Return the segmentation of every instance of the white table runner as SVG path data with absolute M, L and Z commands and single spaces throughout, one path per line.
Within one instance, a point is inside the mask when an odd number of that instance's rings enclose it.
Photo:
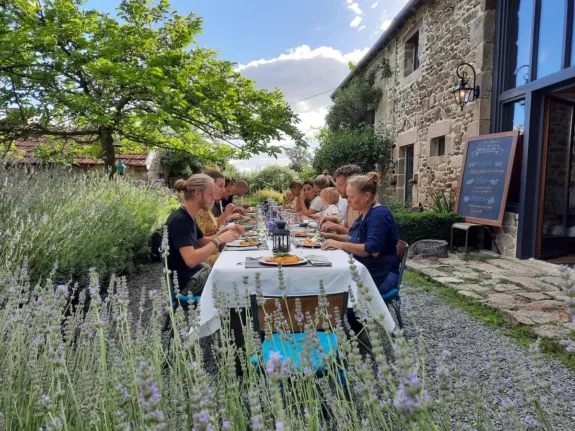
M 391 331 L 395 328 L 395 324 L 367 269 L 359 261 L 354 262 L 360 277 L 368 293 L 364 294 L 359 291 L 351 273 L 348 254 L 340 250 L 324 251 L 317 249 L 296 248 L 291 253 L 303 257 L 309 254 L 324 255 L 332 262 L 333 267 L 312 267 L 300 268 L 296 266 L 283 268 L 284 282 L 287 287 L 287 294 L 293 296 L 318 294 L 320 279 L 323 283 L 327 294 L 347 291 L 350 285 L 354 297 L 358 299 L 360 304 L 364 304 L 371 315 L 382 320 L 387 330 Z M 256 272 L 260 274 L 263 295 L 275 296 L 283 294 L 279 288 L 277 268 L 260 268 L 246 269 L 244 265 L 246 257 L 260 257 L 272 255 L 272 245 L 270 241 L 268 250 L 234 251 L 223 251 L 212 269 L 200 299 L 200 338 L 216 332 L 220 327 L 213 301 L 213 286 L 215 285 L 218 292 L 226 293 L 227 307 L 244 307 L 250 305 L 243 303 L 243 276 L 249 276 L 248 288 L 251 295 L 255 292 L 255 278 Z M 236 301 L 233 284 L 235 282 L 240 290 L 240 302 Z M 361 310 L 359 314 L 360 318 L 367 318 L 366 310 Z M 352 308 L 352 298 L 350 297 L 349 308 Z M 370 301 L 366 300 L 366 295 L 370 296 Z

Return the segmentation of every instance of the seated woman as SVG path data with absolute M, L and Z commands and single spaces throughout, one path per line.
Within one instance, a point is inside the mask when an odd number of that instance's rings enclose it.
M 299 200 L 297 204 L 297 210 L 300 215 L 308 217 L 322 210 L 323 206 L 320 197 L 316 195 L 318 193 L 314 187 L 314 183 L 308 180 L 304 182 L 303 187 L 303 191 L 304 192 L 300 193 Z
M 360 216 L 349 229 L 348 234 L 321 234 L 327 238 L 331 238 L 324 242 L 322 249 L 333 248 L 341 249 L 351 254 L 367 268 L 380 293 L 383 295 L 397 287 L 399 268 L 399 258 L 396 250 L 398 239 L 398 233 L 395 221 L 389 209 L 375 201 L 379 179 L 379 174 L 372 172 L 366 175 L 356 176 L 349 179 L 347 187 L 348 204 L 351 208 L 360 212 Z
M 220 217 L 216 218 L 213 213 L 213 204 L 211 209 L 207 209 L 201 208 L 196 215 L 196 219 L 197 223 L 204 235 L 209 237 L 215 235 L 218 231 L 219 227 L 223 225 L 228 220 L 235 216 L 240 217 L 240 214 L 233 214 L 235 207 L 233 204 L 229 204 L 224 210 Z M 203 172 L 213 179 L 215 185 L 214 200 L 220 200 L 225 186 L 225 176 L 219 171 L 215 169 L 209 169 Z M 219 250 L 215 250 L 204 262 L 212 267 L 219 256 Z
M 294 209 L 294 200 L 295 198 L 292 191 L 289 188 L 284 195 L 283 198 L 282 206 L 287 209 Z

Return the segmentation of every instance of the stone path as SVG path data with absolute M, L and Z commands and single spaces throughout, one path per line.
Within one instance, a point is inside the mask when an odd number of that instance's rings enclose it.
M 506 319 L 514 323 L 531 327 L 538 336 L 555 339 L 566 339 L 571 331 L 575 329 L 575 323 L 571 322 L 567 313 L 567 297 L 561 290 L 561 280 L 558 266 L 538 260 L 521 260 L 495 257 L 478 253 L 470 254 L 451 254 L 446 258 L 410 259 L 407 263 L 407 267 L 424 274 L 436 281 L 455 289 L 461 294 L 478 301 L 500 309 Z

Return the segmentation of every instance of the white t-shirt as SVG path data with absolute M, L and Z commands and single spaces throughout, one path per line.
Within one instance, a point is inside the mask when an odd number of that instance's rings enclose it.
M 316 210 L 314 211 L 319 212 L 321 211 L 323 207 L 322 200 L 319 196 L 316 196 L 311 202 L 309 208 L 311 210 Z
M 343 220 L 342 219 L 342 215 L 339 210 L 338 206 L 334 204 L 332 204 L 320 212 L 315 214 L 316 216 L 323 217 L 334 217 L 339 221 Z
M 347 199 L 343 198 L 340 196 L 338 203 L 338 208 L 341 215 L 345 215 L 347 212 Z

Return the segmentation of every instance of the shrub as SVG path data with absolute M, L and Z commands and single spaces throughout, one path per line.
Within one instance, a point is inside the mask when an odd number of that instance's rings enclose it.
M 264 168 L 260 171 L 254 174 L 251 180 L 250 186 L 252 191 L 256 191 L 264 189 L 271 189 L 280 192 L 285 192 L 292 181 L 297 178 L 297 173 L 289 168 L 280 166 L 269 166 Z
M 264 201 L 264 200 L 273 199 L 280 204 L 282 203 L 283 198 L 283 194 L 274 190 L 266 189 L 262 190 L 260 190 L 256 192 L 253 196 L 253 201 L 256 203 L 260 203 Z
M 437 239 L 450 241 L 451 228 L 452 224 L 463 220 L 463 216 L 453 213 L 420 212 L 418 213 L 398 213 L 394 214 L 399 234 L 400 239 L 410 244 L 423 239 Z
M 70 311 L 67 306 L 70 296 L 79 296 L 68 285 L 54 285 L 51 280 L 35 287 L 26 282 L 25 271 L 18 271 L 6 281 L 8 294 L 3 299 L 0 353 L 0 423 L 3 430 L 213 430 L 372 430 L 527 429 L 531 423 L 512 401 L 506 402 L 498 362 L 505 359 L 490 353 L 485 375 L 479 381 L 460 378 L 448 350 L 431 359 L 421 337 L 405 337 L 400 330 L 393 339 L 371 318 L 363 334 L 371 340 L 373 354 L 361 355 L 357 337 L 347 338 L 342 321 L 329 324 L 326 291 L 318 286 L 320 310 L 318 320 L 312 321 L 307 311 L 295 317 L 313 335 L 320 324 L 338 336 L 337 352 L 345 367 L 325 355 L 325 375 L 319 378 L 314 375 L 311 354 L 319 341 L 312 335 L 302 345 L 299 370 L 277 352 L 272 352 L 269 362 L 256 365 L 250 360 L 254 356 L 261 361 L 261 342 L 253 331 L 250 308 L 238 328 L 244 334 L 245 350 L 237 351 L 232 334 L 226 296 L 214 289 L 214 304 L 222 330 L 213 339 L 213 349 L 203 349 L 197 336 L 200 310 L 191 309 L 188 317 L 192 323 L 192 334 L 181 307 L 175 311 L 169 306 L 170 296 L 164 279 L 159 290 L 143 291 L 140 301 L 140 310 L 147 304 L 149 313 L 145 315 L 135 307 L 125 279 L 112 278 L 107 299 L 100 298 L 98 277 L 94 271 L 90 275 L 89 303 L 84 292 L 79 295 L 80 306 Z M 545 430 L 572 429 L 567 412 L 558 411 L 557 392 L 544 380 L 542 364 L 545 360 L 535 343 L 529 351 L 539 383 L 527 386 L 524 395 Z M 265 313 L 266 328 L 273 327 L 284 340 L 290 327 L 281 315 Z M 240 273 L 237 294 L 247 299 L 251 291 L 261 300 L 261 285 L 245 277 L 243 287 Z M 502 388 L 496 398 L 481 391 L 484 380 Z M 161 329 L 166 321 L 166 309 L 173 339 L 169 343 Z M 244 375 L 238 376 L 234 371 L 237 357 Z M 351 268 L 359 289 L 363 289 L 357 273 Z M 437 380 L 437 391 L 428 385 Z M 525 370 L 518 370 L 518 375 L 526 376 Z M 283 299 L 275 303 L 283 307 Z
M 104 174 L 87 174 L 63 168 L 39 171 L 29 174 L 21 170 L 8 170 L 0 167 L 0 176 L 5 180 L 0 183 L 0 274 L 27 262 L 32 280 L 47 277 L 56 261 L 59 267 L 53 278 L 62 283 L 80 274 L 85 274 L 89 268 L 96 268 L 104 278 L 128 269 L 136 259 L 147 256 L 149 249 L 148 244 L 152 232 L 163 224 L 170 212 L 170 194 L 160 186 L 142 186 L 122 177 L 110 182 Z

